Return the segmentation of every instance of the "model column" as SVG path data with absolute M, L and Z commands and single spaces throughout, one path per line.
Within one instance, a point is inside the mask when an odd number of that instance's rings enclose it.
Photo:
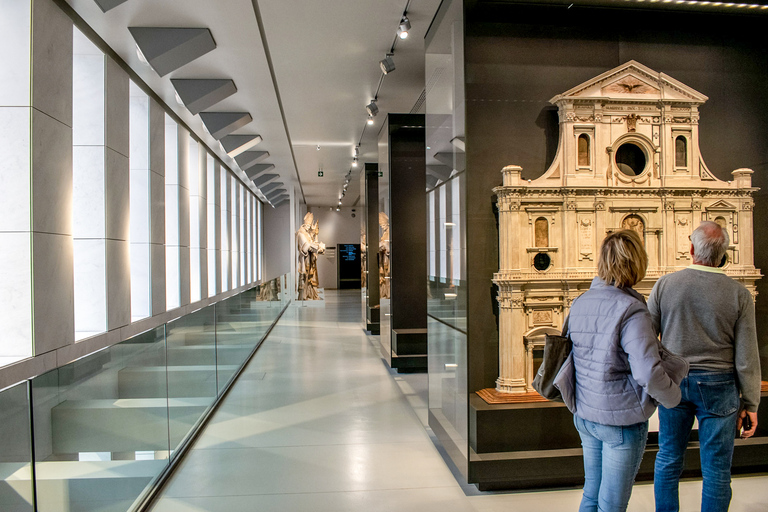
M 524 319 L 523 296 L 519 287 L 514 286 L 511 279 L 513 271 L 520 272 L 519 241 L 511 238 L 507 235 L 514 232 L 513 224 L 519 222 L 519 197 L 516 198 L 512 188 L 520 185 L 521 166 L 506 166 L 502 171 L 503 177 L 503 186 L 494 190 L 498 197 L 500 241 L 499 253 L 500 259 L 500 271 L 494 276 L 494 281 L 499 287 L 498 301 L 499 305 L 499 377 L 497 381 L 497 391 L 507 393 L 526 393 L 526 349 L 523 342 Z

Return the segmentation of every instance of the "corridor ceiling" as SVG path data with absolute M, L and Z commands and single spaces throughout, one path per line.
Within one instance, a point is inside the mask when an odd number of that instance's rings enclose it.
M 248 112 L 253 120 L 232 134 L 259 134 L 263 140 L 251 149 L 270 153 L 261 163 L 276 166 L 267 172 L 280 175 L 274 181 L 296 187 L 299 199 L 311 206 L 336 206 L 357 145 L 361 141 L 360 162 L 378 162 L 377 136 L 387 113 L 410 113 L 424 90 L 424 36 L 441 0 L 410 0 L 407 11 L 412 27 L 409 38 L 397 41 L 394 57 L 396 69 L 384 77 L 377 101 L 380 111 L 373 126 L 366 125 L 366 106 L 374 97 L 382 75 L 379 63 L 391 48 L 407 0 L 150 0 L 100 1 L 108 10 L 104 13 L 95 0 L 64 0 L 209 147 L 233 168 L 238 168 L 218 142 L 205 130 L 200 117 L 177 102 L 172 79 L 232 79 L 238 91 L 215 104 L 203 112 Z M 140 59 L 129 27 L 170 27 L 209 28 L 217 47 L 162 77 Z M 358 171 L 354 169 L 350 192 L 343 198 L 343 206 L 352 206 L 359 197 Z M 248 176 L 238 173 L 245 182 Z

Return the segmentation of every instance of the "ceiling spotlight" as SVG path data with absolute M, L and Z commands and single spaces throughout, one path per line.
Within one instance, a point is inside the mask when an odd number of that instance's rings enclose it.
M 340 210 L 340 208 L 337 207 L 336 210 L 338 213 Z
M 409 19 L 404 15 L 402 18 L 397 32 L 399 37 L 402 39 L 406 39 L 408 36 L 408 31 L 410 30 L 411 26 Z
M 358 159 L 356 158 L 354 158 L 352 164 L 353 167 L 357 167 L 358 163 Z
M 370 117 L 376 116 L 379 110 L 376 104 L 376 99 L 372 100 L 370 104 L 366 105 L 366 109 Z
M 374 121 L 373 116 L 369 115 L 367 120 L 367 124 L 369 125 L 373 125 L 374 123 Z
M 317 151 L 320 151 L 321 149 L 320 145 L 317 145 Z
M 382 71 L 385 75 L 395 70 L 395 64 L 393 58 L 393 54 L 389 53 L 384 59 L 380 61 L 380 67 Z

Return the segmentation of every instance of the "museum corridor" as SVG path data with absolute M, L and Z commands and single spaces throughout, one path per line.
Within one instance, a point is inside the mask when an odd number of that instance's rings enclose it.
M 359 291 L 327 291 L 324 307 L 289 307 L 249 364 L 164 489 L 152 510 L 158 512 L 334 511 L 502 512 L 530 512 L 577 510 L 581 492 L 577 490 L 512 493 L 479 493 L 474 487 L 457 482 L 425 429 L 427 375 L 399 375 L 391 373 L 381 360 L 377 337 L 367 336 L 361 328 Z M 765 509 L 768 498 L 768 476 L 734 478 L 732 512 L 756 512 Z M 643 484 L 636 487 L 628 510 L 637 512 L 653 510 L 652 486 Z M 683 483 L 681 496 L 685 511 L 698 510 L 699 481 Z

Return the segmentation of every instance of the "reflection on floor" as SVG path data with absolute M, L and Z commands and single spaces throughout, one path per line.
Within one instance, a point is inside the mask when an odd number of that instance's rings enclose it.
M 359 291 L 339 292 L 327 290 L 325 308 L 290 307 L 258 352 L 164 490 L 154 512 L 336 511 L 493 512 L 530 512 L 577 510 L 581 494 L 579 489 L 522 493 L 480 493 L 475 487 L 456 480 L 434 444 L 426 425 L 426 375 L 392 375 L 381 361 L 378 341 L 361 330 Z M 732 512 L 763 511 L 768 500 L 768 476 L 734 478 Z M 629 508 L 629 512 L 653 511 L 652 485 L 636 485 Z M 699 510 L 700 481 L 684 482 L 681 491 L 682 512 Z

